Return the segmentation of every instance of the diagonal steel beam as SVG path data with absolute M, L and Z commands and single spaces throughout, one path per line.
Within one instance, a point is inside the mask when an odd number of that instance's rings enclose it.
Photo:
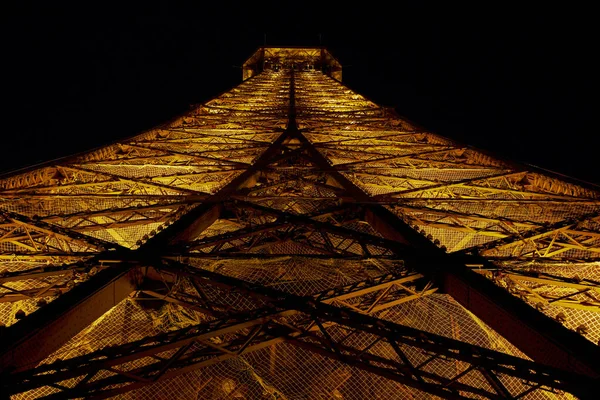
M 104 260 L 116 263 L 58 298 L 10 327 L 3 330 L 0 348 L 0 371 L 22 369 L 34 365 L 45 358 L 77 333 L 130 294 L 135 286 L 128 274 L 132 265 L 122 260 L 132 260 L 135 265 L 141 260 L 153 260 L 160 251 L 172 241 L 184 241 L 194 237 L 218 218 L 221 208 L 219 203 L 240 187 L 253 184 L 258 170 L 268 163 L 271 157 L 281 151 L 282 145 L 288 134 L 284 132 L 271 145 L 247 170 L 238 176 L 214 195 L 209 197 L 202 196 L 206 201 L 194 208 L 182 218 L 150 239 L 136 250 L 132 251 L 113 244 L 109 247 L 117 250 L 104 253 L 86 262 L 91 266 Z M 192 191 L 185 191 L 194 197 L 199 197 Z M 78 159 L 73 156 L 69 161 Z
M 408 261 L 411 267 L 429 275 L 433 274 L 439 277 L 439 283 L 443 290 L 534 360 L 560 368 L 564 368 L 583 373 L 596 377 L 600 376 L 600 349 L 580 335 L 566 328 L 495 285 L 484 277 L 477 274 L 466 266 L 468 262 L 489 264 L 487 260 L 479 258 L 469 261 L 469 257 L 460 259 L 447 254 L 405 223 L 389 210 L 378 204 L 371 204 L 371 197 L 356 186 L 336 169 L 295 126 L 295 111 L 290 113 L 290 135 L 304 145 L 318 167 L 328 171 L 331 176 L 358 201 L 366 204 L 366 218 L 373 228 L 386 238 L 412 246 L 423 253 Z M 293 75 L 292 74 L 291 97 L 291 108 L 295 104 Z
M 347 288 L 314 298 L 294 295 L 208 271 L 173 263 L 156 267 L 174 274 L 182 274 L 205 284 L 245 291 L 267 301 L 267 306 L 253 311 L 227 315 L 223 318 L 104 350 L 43 366 L 14 375 L 9 390 L 20 392 L 46 385 L 62 388 L 63 392 L 53 396 L 79 397 L 83 392 L 104 398 L 137 388 L 252 351 L 256 351 L 284 340 L 313 352 L 444 398 L 466 398 L 460 392 L 491 398 L 517 397 L 530 387 L 506 389 L 498 377 L 513 378 L 548 389 L 565 390 L 586 399 L 597 380 L 456 340 L 433 334 L 327 304 L 342 296 L 361 295 L 387 284 L 388 277 L 373 284 Z M 458 381 L 460 377 L 473 370 L 487 380 L 495 383 L 492 391 Z M 459 364 L 462 368 L 436 369 L 429 366 L 442 363 Z M 134 369 L 118 367 L 142 359 L 148 361 Z M 411 363 L 404 353 L 420 354 L 420 361 Z M 360 346 L 348 340 L 349 336 L 360 336 Z M 76 384 L 67 380 L 84 375 L 85 379 Z M 103 369 L 117 374 L 106 377 Z M 64 386 L 53 386 L 55 382 L 63 382 Z M 340 336 L 339 329 L 349 332 Z
M 0 372 L 23 370 L 34 366 L 40 361 L 59 348 L 73 336 L 102 315 L 131 293 L 134 288 L 132 281 L 128 275 L 129 265 L 123 264 L 102 270 L 89 280 L 81 283 L 40 309 L 30 315 L 25 319 L 3 330 L 0 343 Z M 91 268 L 97 260 L 85 263 Z
M 107 354 L 104 348 L 95 353 L 103 355 L 97 357 L 94 353 L 65 360 L 15 373 L 3 380 L 3 388 L 14 393 L 76 377 L 84 374 L 95 373 L 104 368 L 111 369 L 115 366 L 151 355 L 156 355 L 166 350 L 190 344 L 189 332 L 198 339 L 196 329 L 187 328 L 176 332 L 151 337 L 132 343 L 127 343 L 113 348 L 111 355 Z M 329 289 L 309 297 L 326 304 L 366 296 L 367 304 L 369 295 L 400 284 L 405 284 L 422 280 L 424 276 L 402 269 L 397 271 L 347 285 Z M 221 320 L 208 323 L 199 330 L 206 331 L 205 338 L 216 337 L 223 333 L 231 334 L 262 323 L 277 317 L 288 317 L 298 312 L 291 310 L 286 310 L 280 307 L 261 309 L 252 312 L 234 313 L 224 311 L 218 306 L 211 309 L 205 308 L 201 312 L 221 318 Z M 218 281 L 210 282 L 206 284 L 222 290 L 246 290 L 247 283 L 234 279 L 224 278 Z M 382 300 L 378 308 L 383 309 L 397 304 L 397 295 L 390 295 Z M 195 273 L 193 268 L 184 267 L 191 272 L 184 275 L 194 278 L 205 277 L 202 272 Z M 260 348 L 285 340 L 282 336 L 266 343 L 260 343 Z M 178 276 L 180 271 L 176 268 L 158 270 Z M 272 299 L 263 293 L 252 293 L 256 298 Z M 198 309 L 197 304 L 182 304 L 193 309 Z M 166 301 L 171 301 L 181 304 L 177 298 L 165 298 Z M 255 345 L 247 348 L 245 352 L 258 349 Z M 401 292 L 400 297 L 413 298 Z M 242 352 L 228 354 L 235 357 Z M 187 369 L 176 372 L 181 374 Z M 143 384 L 150 383 L 144 379 Z M 224 357 L 218 357 L 221 362 Z M 197 369 L 203 365 L 196 365 Z M 208 282 L 203 280 L 204 285 Z

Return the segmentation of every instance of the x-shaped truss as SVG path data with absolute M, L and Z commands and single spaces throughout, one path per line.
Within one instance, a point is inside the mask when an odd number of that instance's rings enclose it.
M 390 322 L 371 315 L 403 302 L 410 301 L 435 291 L 420 274 L 402 270 L 323 292 L 313 296 L 298 296 L 204 270 L 170 262 L 156 267 L 156 271 L 172 278 L 185 276 L 201 288 L 215 288 L 220 291 L 237 291 L 247 294 L 255 303 L 255 308 L 241 312 L 225 311 L 216 307 L 209 309 L 200 295 L 197 301 L 203 311 L 216 317 L 211 321 L 69 359 L 68 363 L 60 361 L 15 374 L 11 378 L 20 382 L 9 389 L 16 393 L 48 385 L 59 391 L 44 398 L 57 398 L 87 396 L 102 398 L 111 396 L 254 351 L 285 341 L 315 353 L 342 361 L 356 367 L 445 398 L 466 398 L 470 395 L 480 395 L 489 398 L 521 397 L 539 388 L 585 394 L 595 384 L 594 380 L 549 367 L 543 367 L 530 361 Z M 460 381 L 466 376 L 478 375 L 489 384 L 489 390 Z M 506 386 L 513 378 L 523 384 Z M 439 369 L 444 364 L 460 366 L 456 368 Z M 181 302 L 171 296 L 170 301 Z

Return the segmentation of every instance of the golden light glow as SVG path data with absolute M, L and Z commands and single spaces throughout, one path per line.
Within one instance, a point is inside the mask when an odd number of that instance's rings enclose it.
M 105 269 L 122 264 L 115 254 L 131 254 L 178 226 L 177 234 L 164 244 L 163 263 L 177 262 L 189 269 L 187 276 L 160 270 L 158 265 L 134 265 L 139 288 L 39 363 L 75 360 L 106 348 L 116 352 L 139 340 L 136 349 L 155 346 L 168 334 L 214 323 L 225 315 L 260 310 L 262 297 L 195 280 L 194 271 L 207 272 L 318 301 L 347 310 L 524 359 L 529 357 L 447 294 L 442 294 L 428 277 L 408 269 L 395 249 L 363 211 L 366 203 L 380 205 L 446 253 L 482 255 L 491 261 L 487 268 L 472 267 L 503 289 L 596 344 L 600 338 L 600 192 L 525 170 L 422 129 L 342 85 L 340 63 L 323 48 L 262 47 L 243 64 L 243 83 L 167 124 L 109 146 L 0 179 L 0 322 L 10 327 Z M 201 398 L 413 398 L 426 395 L 418 388 L 293 345 L 303 326 L 326 342 L 343 339 L 345 345 L 364 349 L 362 356 L 398 359 L 398 350 L 377 336 L 325 320 L 320 328 L 299 310 L 279 310 L 225 329 L 226 323 L 207 333 L 202 331 L 182 345 L 130 359 L 124 352 L 122 364 L 98 367 L 90 378 L 70 378 L 20 393 L 13 398 L 30 399 L 77 388 L 77 384 L 101 382 L 136 399 L 173 395 Z M 406 356 L 428 376 L 493 394 L 488 375 L 459 358 L 439 357 L 418 347 L 405 346 Z M 194 359 L 179 369 L 167 363 L 155 379 L 139 379 L 129 388 L 110 379 L 134 376 L 158 361 L 201 348 L 219 352 L 219 360 Z M 256 328 L 273 321 L 291 330 L 288 336 L 266 335 L 263 343 L 249 345 L 236 353 L 227 349 L 239 332 L 265 333 Z M 524 393 L 530 388 L 522 379 L 508 374 L 499 374 L 508 393 Z M 402 276 L 371 286 L 375 278 L 400 271 Z M 547 398 L 548 391 L 532 388 L 528 398 Z M 551 398 L 574 398 L 570 393 L 556 391 Z M 281 140 L 290 129 L 297 135 Z

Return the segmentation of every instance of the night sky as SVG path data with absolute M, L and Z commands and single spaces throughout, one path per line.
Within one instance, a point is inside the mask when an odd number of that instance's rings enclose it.
M 210 99 L 242 82 L 241 63 L 266 41 L 266 45 L 325 46 L 343 65 L 343 84 L 379 104 L 395 108 L 397 112 L 431 131 L 518 162 L 527 163 L 600 185 L 599 155 L 597 61 L 598 43 L 597 25 L 591 8 L 508 5 L 475 7 L 430 4 L 390 8 L 386 3 L 366 2 L 370 8 L 352 8 L 350 1 L 325 10 L 320 2 L 258 2 L 243 8 L 237 5 L 180 8 L 96 9 L 46 7 L 5 11 L 2 16 L 2 83 L 3 97 L 0 171 L 4 172 L 62 157 L 135 135 L 186 111 L 190 106 Z

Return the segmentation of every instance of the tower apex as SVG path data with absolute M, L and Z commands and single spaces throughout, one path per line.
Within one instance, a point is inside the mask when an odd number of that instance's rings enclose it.
M 290 68 L 300 70 L 319 70 L 338 81 L 342 81 L 342 67 L 338 60 L 326 49 L 321 46 L 312 47 L 278 46 L 261 46 L 243 63 L 243 81 L 265 70 L 273 70 L 286 69 Z

